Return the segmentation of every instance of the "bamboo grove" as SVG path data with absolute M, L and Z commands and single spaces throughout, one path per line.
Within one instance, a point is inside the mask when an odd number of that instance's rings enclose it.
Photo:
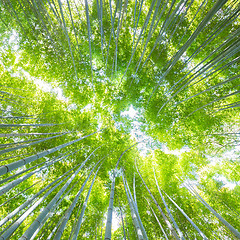
M 128 239 L 240 239 L 240 134 L 240 94 L 239 67 L 240 39 L 239 18 L 240 2 L 236 0 L 90 0 L 0 0 L 0 198 L 0 240 L 13 239 L 37 239 L 42 240 L 71 239 Z

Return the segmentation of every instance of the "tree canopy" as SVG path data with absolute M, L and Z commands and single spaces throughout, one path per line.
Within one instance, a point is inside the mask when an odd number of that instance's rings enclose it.
M 0 196 L 0 240 L 13 239 L 129 239 L 240 239 L 240 146 L 240 101 L 239 60 L 240 44 L 239 17 L 240 3 L 235 0 L 200 1 L 196 0 L 108 0 L 0 0 Z

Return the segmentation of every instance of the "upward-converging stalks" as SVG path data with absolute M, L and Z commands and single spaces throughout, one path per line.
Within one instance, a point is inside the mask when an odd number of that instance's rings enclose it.
M 143 240 L 144 239 L 143 236 L 137 217 L 136 213 L 133 206 L 133 203 L 129 195 L 128 189 L 127 189 L 125 180 L 123 175 L 122 175 L 125 191 L 128 201 L 131 212 L 133 222 L 137 236 L 139 240 Z
M 141 234 L 144 240 L 148 240 L 148 238 L 145 230 L 140 217 L 137 207 L 137 205 L 133 199 L 132 195 L 130 190 L 126 179 L 122 179 L 126 182 L 125 183 L 128 193 L 129 197 L 130 197 L 130 201 L 129 204 L 132 205 L 133 215 L 134 217 L 135 215 L 137 219 L 136 223 L 139 224 L 139 228 L 140 228 L 142 234 Z M 126 190 L 125 191 L 126 193 Z
M 0 2 L 0 208 L 0 240 L 15 239 L 55 240 L 60 239 L 142 239 L 211 239 L 240 238 L 239 230 L 238 161 L 239 133 L 239 71 L 240 33 L 239 26 L 240 6 L 238 0 L 197 0 L 106 0 L 70 0 L 5 0 Z M 201 185 L 201 194 L 190 184 L 188 188 L 195 198 L 190 198 L 181 181 L 176 181 L 175 175 Z M 142 167 L 135 172 L 134 159 L 138 159 Z M 206 202 L 217 196 L 217 201 L 213 208 Z M 109 126 L 105 132 L 101 127 L 105 125 Z M 103 164 L 97 162 L 105 156 Z M 151 169 L 155 165 L 157 176 Z M 135 147 L 144 139 L 145 143 Z
M 147 190 L 157 207 L 161 214 L 164 220 L 171 232 L 173 236 L 177 239 L 179 239 L 179 238 L 175 230 L 172 225 L 169 221 L 166 216 L 163 212 L 161 208 L 155 198 L 152 194 L 150 190 L 147 186 L 140 173 L 136 164 L 135 164 L 137 171 Z M 181 238 L 181 239 L 185 239 L 182 235 Z
M 54 205 L 59 199 L 63 193 L 67 188 L 73 180 L 78 174 L 82 168 L 89 159 L 91 156 L 98 148 L 91 153 L 81 165 L 72 175 L 69 179 L 61 189 L 49 203 L 39 215 L 31 225 L 22 236 L 20 239 L 22 240 L 26 239 L 30 239 L 40 225 L 43 220 L 45 217 L 49 212 Z
M 190 193 L 198 199 L 201 203 L 207 207 L 207 209 L 213 213 L 225 226 L 238 238 L 240 238 L 240 233 L 230 224 L 219 214 L 201 197 L 193 187 L 188 184 L 184 184 L 186 188 L 190 191 Z
M 181 239 L 182 237 L 184 240 L 183 236 L 183 233 L 182 232 L 179 228 L 175 220 L 172 215 L 168 206 L 163 196 L 159 187 L 155 173 L 155 168 L 154 171 L 154 176 L 157 187 L 160 195 L 165 207 L 166 207 L 167 212 L 175 227 Z
M 202 30 L 211 19 L 214 15 L 227 1 L 228 0 L 221 1 L 223 0 L 218 0 L 213 7 L 207 14 L 203 20 L 201 22 L 197 28 L 191 36 L 187 41 L 180 49 L 175 55 L 172 59 L 166 71 L 165 70 L 153 91 L 152 92 L 148 100 L 148 102 L 149 102 L 155 92 L 158 88 L 161 81 L 170 71 L 183 54 L 193 42 L 196 38 L 201 32 Z
M 154 211 L 149 202 L 150 201 L 146 199 L 150 208 L 152 212 L 160 227 L 161 231 L 162 231 L 165 238 L 166 239 L 168 240 L 168 237 L 166 233 L 159 220 L 157 216 Z
M 123 152 L 122 153 L 119 158 L 117 162 L 116 166 L 113 172 L 113 178 L 111 188 L 109 204 L 107 216 L 107 220 L 105 234 L 105 240 L 107 240 L 111 239 L 111 235 L 112 219 L 113 206 L 114 198 L 115 181 L 116 175 L 115 177 L 116 171 L 117 169 L 121 159 L 124 153 L 130 149 L 131 148 L 138 144 L 139 143 L 136 143 L 134 144 L 128 148 Z
M 66 147 L 92 135 L 98 132 L 94 132 L 94 133 L 87 135 L 76 140 L 74 140 L 64 144 L 58 146 L 47 150 L 37 154 L 31 156 L 10 164 L 3 166 L 0 167 L 0 175 L 2 175 L 6 173 L 10 172 L 15 169 L 25 165 L 43 157 L 50 154 L 60 150 L 61 149 Z
M 98 172 L 101 167 L 103 163 L 101 163 L 96 172 L 93 179 L 89 189 L 87 195 L 83 204 L 82 210 L 76 224 L 76 227 L 73 229 L 75 229 L 72 237 L 71 240 L 76 240 L 78 236 L 79 231 L 83 220 L 83 218 L 89 197 L 95 180 Z
M 71 205 L 66 212 L 59 228 L 57 231 L 56 236 L 55 234 L 54 240 L 59 240 L 61 237 L 63 233 L 64 229 L 71 214 L 81 194 L 89 179 L 92 173 L 97 165 L 97 164 L 103 159 L 99 160 L 89 174 L 87 178 L 82 185 L 79 191 L 76 196 Z M 95 178 L 97 173 L 101 165 L 100 165 L 94 177 L 95 180 Z M 76 237 L 74 238 L 75 235 L 77 236 L 79 234 L 75 234 L 73 236 L 74 239 L 76 239 Z M 79 232 L 79 229 L 77 227 L 76 232 L 78 230 Z

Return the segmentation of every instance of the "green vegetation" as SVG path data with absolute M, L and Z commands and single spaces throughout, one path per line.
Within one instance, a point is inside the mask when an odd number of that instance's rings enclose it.
M 108 0 L 0 0 L 0 194 L 0 240 L 13 239 L 116 239 L 240 239 L 240 146 L 240 114 L 239 109 L 240 103 L 239 58 L 240 46 L 239 15 L 240 6 L 237 0 L 200 1 L 196 0 L 154 0 L 150 1 Z

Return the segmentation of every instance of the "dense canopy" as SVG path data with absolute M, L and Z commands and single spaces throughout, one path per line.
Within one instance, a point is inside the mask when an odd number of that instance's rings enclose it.
M 0 0 L 0 217 L 0 240 L 13 239 L 116 239 L 240 239 L 240 110 L 240 97 L 239 64 L 240 42 L 239 16 L 240 4 L 238 0 L 108 0 Z

